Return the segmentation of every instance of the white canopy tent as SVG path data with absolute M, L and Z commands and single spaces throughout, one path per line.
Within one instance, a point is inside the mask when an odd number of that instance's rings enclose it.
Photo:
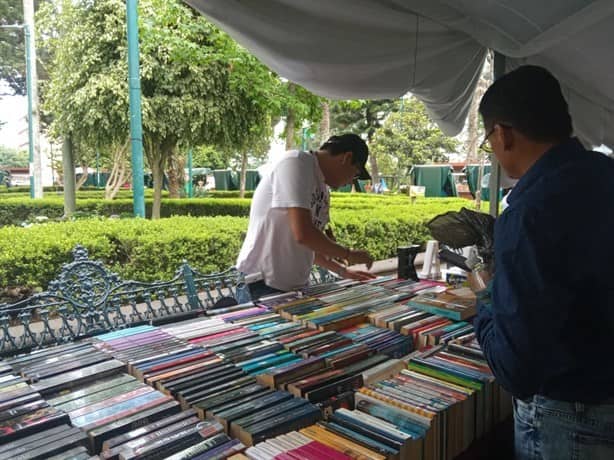
M 430 115 L 447 135 L 455 135 L 462 130 L 488 48 L 505 57 L 505 69 L 510 70 L 526 63 L 541 65 L 549 69 L 560 81 L 573 118 L 575 134 L 588 146 L 606 145 L 614 148 L 614 0 L 266 0 L 184 0 L 218 25 L 280 75 L 305 87 L 317 94 L 331 98 L 394 98 L 410 92 L 424 102 Z M 498 189 L 498 174 L 493 174 L 493 191 Z M 496 202 L 490 211 L 496 213 Z
M 332 98 L 379 98 L 398 97 L 410 91 L 426 104 L 430 114 L 448 135 L 455 135 L 462 129 L 487 50 L 492 49 L 506 57 L 506 69 L 510 70 L 524 63 L 538 64 L 547 68 L 561 81 L 572 112 L 576 134 L 587 144 L 614 146 L 614 0 L 322 0 L 186 0 L 282 76 L 298 83 L 318 94 Z

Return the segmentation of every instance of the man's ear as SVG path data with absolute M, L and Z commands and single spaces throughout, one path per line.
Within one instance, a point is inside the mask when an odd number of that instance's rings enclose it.
M 502 126 L 497 124 L 495 131 L 496 135 L 498 138 L 499 145 L 503 146 L 504 150 L 507 151 L 511 150 L 513 148 L 515 141 L 515 137 L 514 130 L 511 128 Z
M 342 164 L 352 164 L 353 153 L 350 151 L 346 152 L 345 152 L 342 157 Z

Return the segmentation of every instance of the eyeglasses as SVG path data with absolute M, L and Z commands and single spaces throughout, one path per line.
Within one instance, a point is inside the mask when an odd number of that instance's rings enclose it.
M 496 124 L 494 125 L 492 129 L 488 132 L 483 140 L 479 146 L 479 149 L 489 154 L 495 153 L 489 141 L 489 137 L 494 133 Z
M 502 123 L 495 123 L 492 129 L 487 133 L 482 142 L 479 146 L 479 149 L 489 154 L 493 154 L 495 152 L 494 151 L 491 144 L 490 143 L 489 138 L 494 132 L 497 125 L 498 125 L 503 128 L 512 128 L 512 126 L 508 124 Z

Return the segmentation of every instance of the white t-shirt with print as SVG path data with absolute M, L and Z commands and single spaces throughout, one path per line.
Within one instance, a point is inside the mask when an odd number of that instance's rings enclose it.
M 250 213 L 248 231 L 237 261 L 237 269 L 249 275 L 260 273 L 265 283 L 274 288 L 286 291 L 303 287 L 307 282 L 314 259 L 314 252 L 305 246 L 297 243 L 291 231 L 287 208 L 295 207 L 309 209 L 315 226 L 323 231 L 329 220 L 329 208 L 330 198 L 329 191 L 315 155 L 309 152 L 294 151 L 287 152 L 265 175 L 259 184 L 253 196 Z

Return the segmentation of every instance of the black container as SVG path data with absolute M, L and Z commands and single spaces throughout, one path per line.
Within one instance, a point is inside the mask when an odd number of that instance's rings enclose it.
M 418 281 L 418 276 L 415 269 L 414 264 L 415 258 L 419 252 L 420 246 L 418 245 L 410 245 L 412 246 L 400 247 L 397 248 L 398 262 L 398 277 L 402 279 L 409 279 L 413 280 Z

